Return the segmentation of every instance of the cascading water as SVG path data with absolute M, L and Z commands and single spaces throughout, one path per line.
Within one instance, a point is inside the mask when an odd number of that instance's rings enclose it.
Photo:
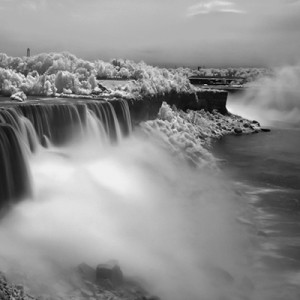
M 6 202 L 6 206 L 10 204 L 7 200 L 14 200 L 18 199 L 23 196 L 28 196 L 30 193 L 30 177 L 28 171 L 26 157 L 26 153 L 24 153 L 24 149 L 22 147 L 22 143 L 18 134 L 16 130 L 12 127 L 8 125 L 0 125 L 0 177 L 1 181 L 0 188 L 0 207 L 1 209 L 2 203 Z
M 46 146 L 50 144 L 57 145 L 62 145 L 75 139 L 82 139 L 93 132 L 93 137 L 99 139 L 103 142 L 109 140 L 113 142 L 119 140 L 131 132 L 131 123 L 127 101 L 122 100 L 110 102 L 105 101 L 69 102 L 58 103 L 53 102 L 43 103 L 36 101 L 17 106 L 12 104 L 10 106 L 0 108 L 0 115 L 1 137 L 0 141 L 1 149 L 0 153 L 2 169 L 2 177 L 1 175 L 2 186 L 0 198 L 1 200 L 0 208 L 5 205 L 5 200 L 11 200 L 15 198 L 19 198 L 29 190 L 29 181 L 26 169 L 26 159 L 24 154 L 37 151 L 40 144 Z M 122 123 L 122 132 L 116 115 L 115 108 L 120 109 L 119 118 Z
M 34 155 L 29 156 L 29 168 L 32 179 L 32 197 L 25 197 L 1 220 L 0 233 L 0 268 L 8 271 L 13 266 L 33 275 L 33 281 L 46 280 L 48 286 L 55 286 L 50 280 L 83 261 L 92 265 L 112 259 L 117 259 L 126 274 L 143 278 L 149 290 L 163 299 L 207 299 L 261 299 L 255 288 L 255 267 L 253 258 L 255 246 L 255 229 L 249 220 L 251 211 L 242 195 L 233 189 L 231 183 L 213 170 L 194 168 L 170 153 L 161 139 L 137 131 L 126 139 L 121 139 L 117 145 L 104 142 L 130 133 L 131 129 L 128 107 L 123 101 L 118 111 L 116 102 L 102 105 L 97 102 L 64 104 L 58 118 L 67 118 L 73 124 L 60 122 L 56 117 L 59 106 L 34 105 L 29 108 L 12 108 L 10 116 L 4 120 L 11 120 L 10 129 L 25 120 L 23 128 L 31 124 L 30 130 L 21 131 L 23 144 L 34 127 L 39 143 L 44 135 L 51 141 L 48 148 L 39 147 Z M 71 130 L 78 137 L 61 144 L 61 137 Z M 42 113 L 43 119 L 33 115 Z
M 299 65 L 287 66 L 276 69 L 272 77 L 264 77 L 250 85 L 244 94 L 235 94 L 229 96 L 228 103 L 228 108 L 231 112 L 243 115 L 245 117 L 252 119 L 257 119 L 268 125 L 273 125 L 280 122 L 279 126 L 292 125 L 299 127 L 300 123 L 300 65 Z

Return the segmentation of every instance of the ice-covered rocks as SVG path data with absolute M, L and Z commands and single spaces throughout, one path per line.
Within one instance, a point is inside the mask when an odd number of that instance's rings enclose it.
M 224 115 L 216 111 L 210 112 L 203 110 L 193 111 L 195 110 L 187 110 L 186 112 L 179 110 L 174 106 L 172 108 L 164 102 L 158 114 L 158 119 L 146 122 L 141 126 L 148 132 L 158 132 L 160 137 L 168 144 L 171 151 L 183 157 L 190 163 L 197 166 L 204 166 L 215 167 L 215 159 L 209 150 L 210 144 L 212 139 L 219 138 L 226 135 L 233 134 L 238 135 L 255 133 L 260 131 L 260 127 L 258 122 L 248 120 L 236 115 L 230 114 Z

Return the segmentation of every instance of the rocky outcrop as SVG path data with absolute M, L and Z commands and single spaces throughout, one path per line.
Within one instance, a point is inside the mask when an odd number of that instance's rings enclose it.
M 163 98 L 157 97 L 145 97 L 147 98 L 139 99 L 130 99 L 126 100 L 129 106 L 130 113 L 133 126 L 138 125 L 140 122 L 155 119 L 164 100 Z
M 123 274 L 120 267 L 110 263 L 99 264 L 96 269 L 84 263 L 83 263 L 73 270 L 65 271 L 65 277 L 59 276 L 56 283 L 51 286 L 47 286 L 44 282 L 40 283 L 36 279 L 34 283 L 25 276 L 20 274 L 19 277 L 22 283 L 13 284 L 7 280 L 3 273 L 0 272 L 0 300 L 51 300 L 70 300 L 68 299 L 80 300 L 159 300 L 159 298 L 150 294 L 135 280 L 125 277 L 123 279 Z M 122 274 L 122 279 L 116 286 L 113 276 Z
M 228 112 L 226 107 L 228 92 L 226 91 L 211 90 L 211 91 L 204 90 L 202 91 L 197 92 L 197 95 L 200 108 L 201 107 L 205 110 L 212 112 L 214 109 L 222 114 L 227 114 Z
M 96 269 L 96 281 L 101 283 L 103 281 L 109 280 L 113 286 L 118 286 L 122 284 L 123 282 L 123 274 L 118 264 L 117 264 L 113 262 L 108 262 L 110 263 L 103 264 L 99 264 Z
M 165 101 L 170 105 L 175 105 L 179 109 L 184 111 L 188 110 L 199 110 L 203 109 L 207 111 L 212 112 L 214 109 L 223 114 L 227 113 L 226 105 L 227 97 L 228 93 L 226 91 L 210 90 L 200 90 L 194 93 L 177 93 L 179 94 L 174 93 L 169 95 L 168 96 Z
M 26 292 L 26 289 L 23 285 L 19 284 L 13 284 L 8 282 L 4 274 L 0 272 L 0 299 L 3 300 L 13 300 L 11 299 L 18 300 L 36 300 L 38 299 L 34 297 Z

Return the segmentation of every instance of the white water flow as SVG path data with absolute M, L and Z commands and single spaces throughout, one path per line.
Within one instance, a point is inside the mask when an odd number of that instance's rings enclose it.
M 29 167 L 31 175 L 33 197 L 17 204 L 0 222 L 0 270 L 15 274 L 13 269 L 26 274 L 27 282 L 34 284 L 39 281 L 52 288 L 55 297 L 58 288 L 56 284 L 57 278 L 84 262 L 94 267 L 109 260 L 117 260 L 126 276 L 135 276 L 141 278 L 149 292 L 166 300 L 196 299 L 213 300 L 229 299 L 274 300 L 297 299 L 298 289 L 286 298 L 291 289 L 287 280 L 278 272 L 274 274 L 264 266 L 260 252 L 264 238 L 258 236 L 258 230 L 253 221 L 257 217 L 255 208 L 228 178 L 225 174 L 217 171 L 192 167 L 170 152 L 165 143 L 156 136 L 148 136 L 136 131 L 129 137 L 120 139 L 118 143 L 110 143 L 106 128 L 93 110 L 87 110 L 85 126 L 81 127 L 79 137 L 60 147 L 51 145 L 46 149 L 38 146 L 37 152 L 29 156 Z M 35 130 L 22 116 L 27 132 Z M 273 249 L 263 249 L 271 253 Z
M 220 174 L 192 168 L 172 155 L 154 139 L 136 134 L 114 146 L 105 144 L 103 140 L 88 137 L 59 148 L 40 149 L 30 159 L 34 196 L 16 205 L 12 210 L 1 222 L 0 233 L 1 246 L 0 250 L 1 264 L 14 265 L 18 268 L 30 273 L 36 279 L 45 280 L 45 274 L 65 270 L 84 262 L 93 266 L 111 259 L 117 259 L 125 274 L 142 278 L 146 283 L 149 291 L 165 299 L 240 299 L 252 293 L 252 248 L 249 229 L 237 221 L 246 208 L 242 198 Z M 95 121 L 90 120 L 89 126 L 92 132 L 99 128 L 98 134 L 104 133 Z
M 284 124 L 292 124 L 296 126 L 300 126 L 300 64 L 292 66 L 287 66 L 276 69 L 272 77 L 266 77 L 259 80 L 250 86 L 243 95 L 231 95 L 228 100 L 228 109 L 232 112 L 251 119 L 255 119 L 266 125 L 275 125 L 279 123 Z

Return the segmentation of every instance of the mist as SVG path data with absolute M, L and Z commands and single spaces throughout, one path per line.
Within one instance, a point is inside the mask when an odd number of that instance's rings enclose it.
M 150 138 L 145 139 L 142 135 L 136 135 L 121 142 L 117 147 L 113 146 L 96 147 L 91 141 L 62 148 L 40 149 L 39 153 L 30 159 L 30 163 L 34 192 L 34 197 L 16 205 L 6 217 L 1 221 L 0 236 L 2 243 L 0 250 L 0 263 L 2 270 L 9 265 L 31 274 L 34 283 L 39 280 L 49 281 L 84 261 L 92 266 L 115 258 L 127 276 L 136 276 L 144 280 L 149 291 L 163 299 L 218 299 L 224 296 L 231 298 L 238 295 L 249 295 L 249 290 L 244 283 L 251 278 L 251 260 L 252 254 L 251 235 L 248 229 L 236 220 L 247 210 L 240 194 L 234 191 L 230 183 L 219 172 L 192 168 L 183 161 L 167 152 L 157 141 Z M 9 275 L 11 269 L 6 268 Z
M 265 77 L 255 82 L 248 88 L 244 94 L 231 95 L 228 101 L 228 108 L 231 112 L 242 115 L 245 117 L 258 120 L 265 125 L 275 125 L 280 123 L 281 126 L 300 126 L 300 64 L 290 66 L 286 66 L 275 69 L 273 77 Z

